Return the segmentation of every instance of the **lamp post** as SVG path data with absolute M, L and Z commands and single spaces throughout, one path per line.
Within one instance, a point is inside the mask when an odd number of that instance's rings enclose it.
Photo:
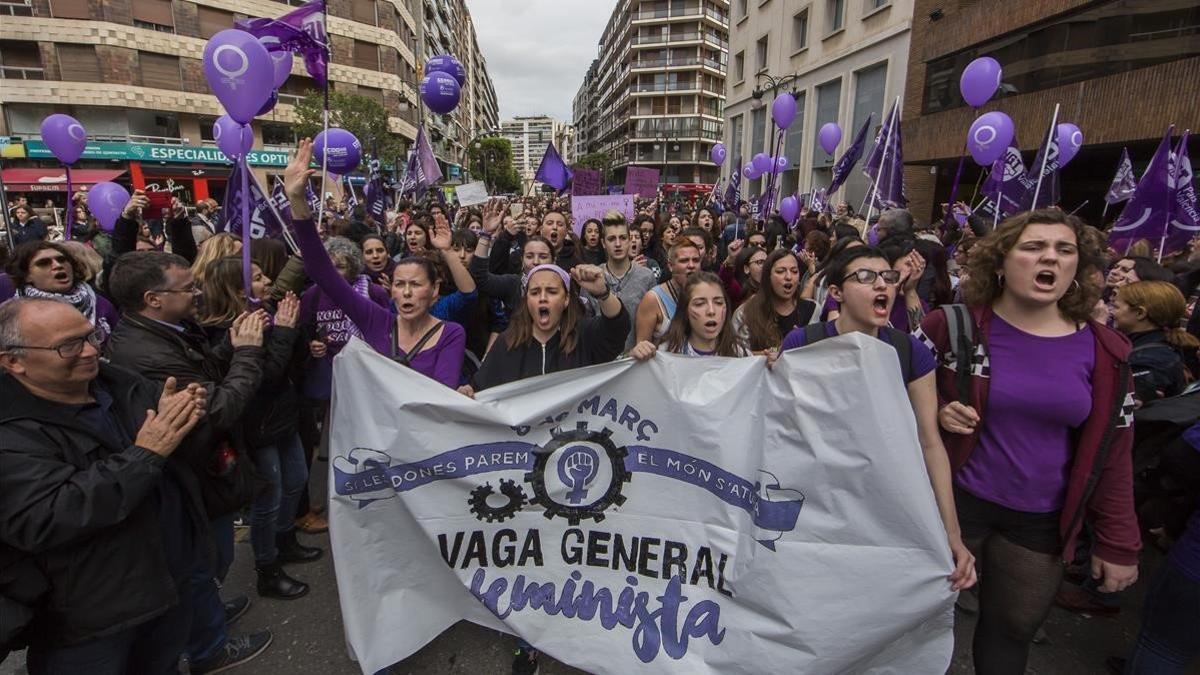
M 772 99 L 776 96 L 779 89 L 791 86 L 792 90 L 791 94 L 794 98 L 797 91 L 796 83 L 801 77 L 795 73 L 783 76 L 772 76 L 765 72 L 756 73 L 755 87 L 751 93 L 752 98 L 757 102 L 763 98 L 765 91 L 761 84 L 765 81 L 772 94 Z M 777 168 L 773 165 L 770 174 L 768 188 L 765 192 L 767 199 L 767 212 L 769 215 L 772 209 L 775 195 L 775 178 L 778 174 Z M 770 153 L 773 163 L 780 150 L 779 146 L 783 141 L 783 134 L 779 133 Z M 776 135 L 776 125 L 772 119 L 772 136 Z
M 467 143 L 465 147 L 467 169 L 469 170 L 470 160 L 469 156 L 470 148 L 474 148 L 482 153 L 482 138 L 498 136 L 501 132 L 501 128 L 489 128 L 481 131 L 471 138 Z M 484 167 L 484 177 L 485 185 L 487 182 L 487 170 L 485 162 Z

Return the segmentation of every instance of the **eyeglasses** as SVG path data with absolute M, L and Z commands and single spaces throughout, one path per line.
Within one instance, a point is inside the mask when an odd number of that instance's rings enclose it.
M 842 283 L 852 278 L 858 282 L 865 285 L 874 284 L 877 278 L 882 278 L 885 283 L 889 285 L 894 285 L 898 284 L 901 278 L 901 272 L 897 270 L 887 270 L 880 272 L 873 270 L 863 268 L 857 270 L 843 278 Z
M 200 293 L 201 289 L 192 284 L 181 289 L 151 289 L 152 292 L 163 293 L 179 293 L 195 295 Z
M 100 331 L 96 330 L 85 336 L 68 340 L 55 347 L 46 347 L 22 345 L 9 345 L 6 349 L 13 350 L 19 349 L 56 351 L 61 358 L 66 359 L 75 358 L 81 354 L 85 343 L 90 344 L 97 349 L 102 345 L 103 337 Z

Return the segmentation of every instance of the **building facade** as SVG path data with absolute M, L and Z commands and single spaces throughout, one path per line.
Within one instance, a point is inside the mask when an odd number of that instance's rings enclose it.
M 725 172 L 737 171 L 757 153 L 786 156 L 790 167 L 780 176 L 780 196 L 829 186 L 834 162 L 851 144 L 856 133 L 868 119 L 872 120 L 867 143 L 868 151 L 885 114 L 903 91 L 907 68 L 913 8 L 912 0 L 734 0 L 731 21 L 725 134 L 727 153 Z M 780 141 L 770 112 L 775 95 L 790 91 L 797 100 L 798 113 Z M 859 209 L 871 185 L 857 167 L 833 199 Z M 834 155 L 827 155 L 817 142 L 817 130 L 830 121 L 840 125 L 844 137 Z M 759 194 L 763 179 L 743 183 L 742 195 Z
M 1104 195 L 1115 172 L 1122 148 L 1128 148 L 1137 176 L 1145 168 L 1169 124 L 1176 124 L 1175 135 L 1200 126 L 1200 0 L 1010 0 L 998 12 L 993 4 L 917 0 L 904 104 L 905 174 L 911 209 L 919 219 L 939 217 L 940 203 L 946 200 L 966 135 L 975 116 L 999 109 L 1014 119 L 1017 139 L 1028 164 L 1049 128 L 1055 105 L 1060 104 L 1059 121 L 1075 123 L 1084 134 L 1084 146 L 1060 174 L 1061 206 L 1099 224 Z M 961 98 L 958 85 L 961 72 L 972 59 L 986 55 L 996 58 L 1004 68 L 1000 91 L 980 110 L 972 110 Z M 957 199 L 964 200 L 974 196 L 974 186 L 983 173 L 968 157 Z M 1200 138 L 1193 136 L 1190 153 L 1200 152 Z M 1119 207 L 1107 211 L 1111 221 Z
M 626 167 L 634 165 L 660 169 L 663 183 L 713 183 L 719 172 L 708 156 L 712 146 L 721 140 L 725 98 L 725 77 L 729 51 L 729 3 L 725 0 L 619 0 L 604 30 L 598 48 L 598 58 L 589 69 L 574 100 L 577 154 L 602 153 L 608 157 L 610 181 L 622 183 Z
M 564 132 L 566 125 L 550 116 L 520 116 L 500 122 L 501 137 L 511 141 L 513 165 L 523 184 L 526 194 L 533 189 L 534 177 L 546 150 L 552 141 L 560 152 L 566 139 Z

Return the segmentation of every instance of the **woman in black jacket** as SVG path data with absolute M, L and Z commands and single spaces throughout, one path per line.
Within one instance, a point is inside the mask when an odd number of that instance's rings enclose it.
M 1128 360 L 1134 380 L 1134 397 L 1142 403 L 1179 394 L 1187 383 L 1183 354 L 1195 354 L 1200 344 L 1196 337 L 1179 327 L 1186 309 L 1186 301 L 1182 293 L 1171 283 L 1164 281 L 1138 281 L 1119 287 L 1114 300 L 1112 312 L 1115 327 L 1129 338 L 1133 346 Z

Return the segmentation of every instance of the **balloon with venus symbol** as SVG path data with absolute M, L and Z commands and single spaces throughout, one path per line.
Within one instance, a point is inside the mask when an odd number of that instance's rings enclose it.
M 1004 155 L 1014 136 L 1014 123 L 1006 113 L 994 111 L 982 115 L 972 124 L 968 133 L 967 146 L 975 162 L 981 166 L 989 167 L 998 159 Z
M 86 147 L 87 133 L 81 124 L 73 117 L 63 114 L 52 114 L 44 119 L 41 125 L 42 140 L 60 162 L 66 165 L 70 165 L 76 162 L 82 155 Z
M 275 65 L 263 44 L 251 34 L 240 30 L 228 29 L 219 32 L 210 39 L 204 49 L 203 62 L 205 75 L 210 88 L 233 120 L 242 124 L 249 123 L 269 101 L 274 91 Z
M 1081 131 L 1075 124 L 1069 123 L 1059 123 L 1056 128 L 1056 133 L 1059 149 L 1059 163 L 1060 167 L 1064 167 L 1074 158 L 1081 148 L 1083 144 L 1083 135 Z
M 130 198 L 129 193 L 121 186 L 112 182 L 102 182 L 93 186 L 87 193 L 86 201 L 87 207 L 97 220 L 102 231 L 109 233 L 113 231 L 116 221 L 123 211 Z

